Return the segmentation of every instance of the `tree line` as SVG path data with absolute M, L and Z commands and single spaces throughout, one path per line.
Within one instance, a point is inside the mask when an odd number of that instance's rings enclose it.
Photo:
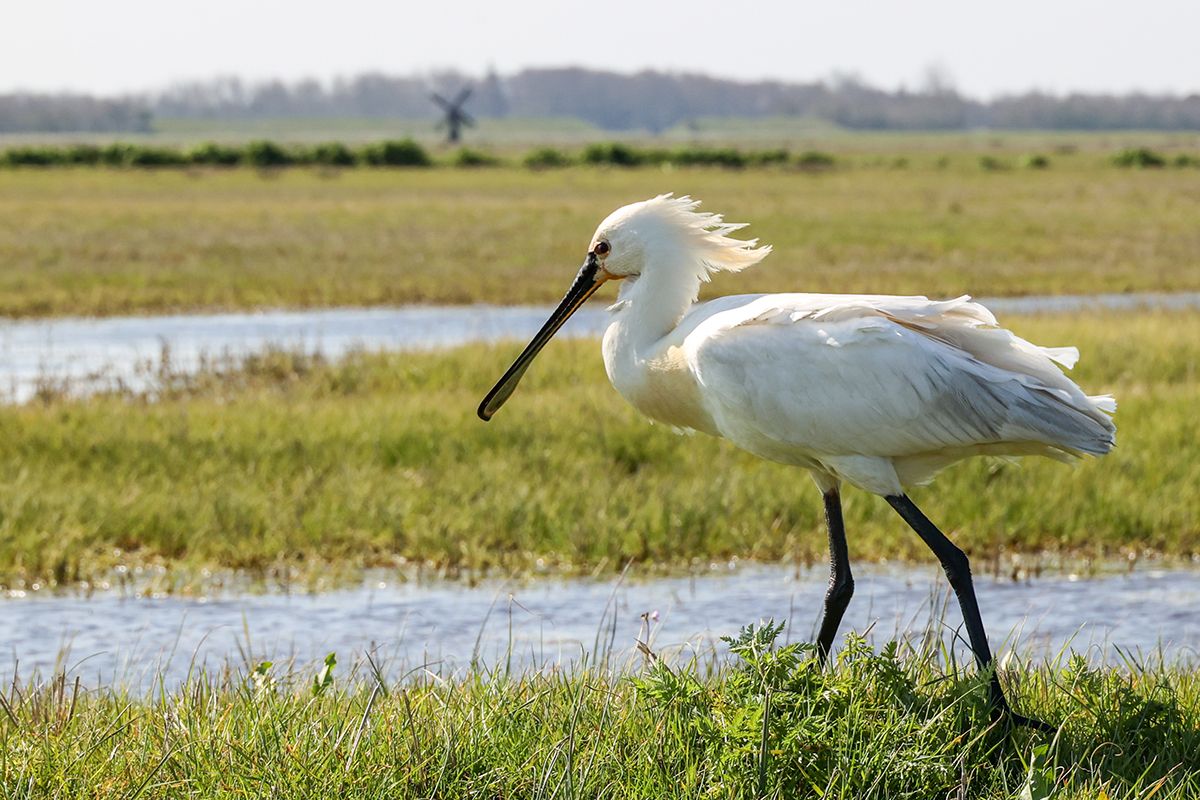
M 81 94 L 57 94 L 14 93 L 0 96 L 0 132 L 149 132 L 152 128 L 152 113 L 148 104 L 143 100 L 130 98 L 116 99 L 104 99 Z
M 917 90 L 886 91 L 850 77 L 805 83 L 774 81 L 741 82 L 700 75 L 648 71 L 626 74 L 579 68 L 526 69 L 505 77 L 492 72 L 480 78 L 453 72 L 404 76 L 370 73 L 323 83 L 316 80 L 248 82 L 233 77 L 178 84 L 156 93 L 110 100 L 81 96 L 0 95 L 0 130 L 146 130 L 153 116 L 220 119 L 316 118 L 346 117 L 432 119 L 440 113 L 428 98 L 431 91 L 452 92 L 469 84 L 474 90 L 466 108 L 478 117 L 570 117 L 584 120 L 608 131 L 658 131 L 706 117 L 806 116 L 858 130 L 961 130 L 974 128 L 1072 130 L 1200 130 L 1200 92 L 1184 96 L 1140 94 L 1071 94 L 1063 96 L 1032 92 L 985 101 L 965 97 L 951 86 L 936 82 Z

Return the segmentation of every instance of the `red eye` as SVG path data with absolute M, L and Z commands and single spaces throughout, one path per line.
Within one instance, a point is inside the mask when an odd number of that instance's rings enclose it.
M 599 241 L 594 248 L 594 253 L 599 256 L 606 256 L 611 250 L 609 243 L 604 241 Z

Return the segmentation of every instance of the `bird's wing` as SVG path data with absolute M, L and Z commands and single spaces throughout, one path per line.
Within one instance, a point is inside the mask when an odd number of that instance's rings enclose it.
M 753 436 L 830 455 L 904 456 L 987 443 L 1038 442 L 1071 452 L 1105 452 L 1112 447 L 1111 399 L 1087 397 L 1053 362 L 1073 364 L 1075 351 L 1039 348 L 998 327 L 990 311 L 966 297 L 935 302 L 923 297 L 827 295 L 765 295 L 710 313 L 689 332 L 683 346 L 715 423 L 730 438 Z

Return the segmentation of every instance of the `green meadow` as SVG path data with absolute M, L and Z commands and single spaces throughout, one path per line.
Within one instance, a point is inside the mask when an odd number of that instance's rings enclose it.
M 619 205 L 669 191 L 702 198 L 706 208 L 752 224 L 745 234 L 773 244 L 776 252 L 760 267 L 705 289 L 707 294 L 753 291 L 825 291 L 979 296 L 1200 289 L 1199 174 L 1194 168 L 1123 169 L 1111 164 L 1112 150 L 1049 154 L 1048 169 L 1027 169 L 1018 152 L 1001 151 L 985 170 L 976 151 L 914 149 L 887 156 L 835 151 L 838 167 L 815 172 L 791 169 L 590 168 L 532 171 L 518 168 L 353 170 L 300 168 L 264 173 L 248 170 L 9 169 L 0 177 L 0 316 L 100 315 L 275 307 L 369 306 L 411 303 L 544 303 L 556 300 L 576 270 L 597 222 Z
M 490 572 L 615 572 L 631 560 L 648 569 L 679 569 L 731 558 L 817 562 L 825 557 L 819 495 L 803 471 L 766 463 L 705 435 L 682 436 L 644 421 L 609 387 L 596 341 L 563 341 L 549 345 L 508 406 L 489 424 L 474 417 L 478 401 L 516 353 L 520 343 L 428 353 L 359 354 L 333 364 L 295 352 L 273 352 L 194 377 L 170 376 L 157 400 L 117 393 L 79 400 L 48 388 L 29 405 L 0 407 L 0 584 L 7 587 L 95 582 L 117 567 L 170 566 L 161 590 L 191 592 L 202 569 L 241 569 L 254 575 L 326 580 L 334 568 L 422 566 L 437 574 L 475 578 Z M 1200 436 L 1200 316 L 1192 312 L 1112 312 L 1006 318 L 1004 322 L 1032 341 L 1049 345 L 1076 344 L 1084 354 L 1073 376 L 1092 393 L 1112 392 L 1120 400 L 1118 446 L 1112 455 L 1071 466 L 1036 458 L 1017 463 L 976 460 L 953 467 L 915 497 L 975 559 L 976 571 L 1006 570 L 1011 553 L 1037 556 L 1033 561 L 1136 559 L 1152 555 L 1186 559 L 1200 555 L 1200 465 L 1194 445 Z M 923 546 L 880 499 L 849 490 L 845 510 L 854 559 L 931 559 Z

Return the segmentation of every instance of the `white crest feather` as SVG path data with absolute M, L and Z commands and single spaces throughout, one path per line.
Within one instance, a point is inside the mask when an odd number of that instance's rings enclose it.
M 687 196 L 674 197 L 672 193 L 666 193 L 644 202 L 646 211 L 654 211 L 688 235 L 688 242 L 704 269 L 701 276 L 706 281 L 713 272 L 724 271 L 737 272 L 757 263 L 771 253 L 771 245 L 758 246 L 758 239 L 741 240 L 730 238 L 729 234 L 746 227 L 745 223 L 726 223 L 722 215 L 699 211 L 700 201 Z

